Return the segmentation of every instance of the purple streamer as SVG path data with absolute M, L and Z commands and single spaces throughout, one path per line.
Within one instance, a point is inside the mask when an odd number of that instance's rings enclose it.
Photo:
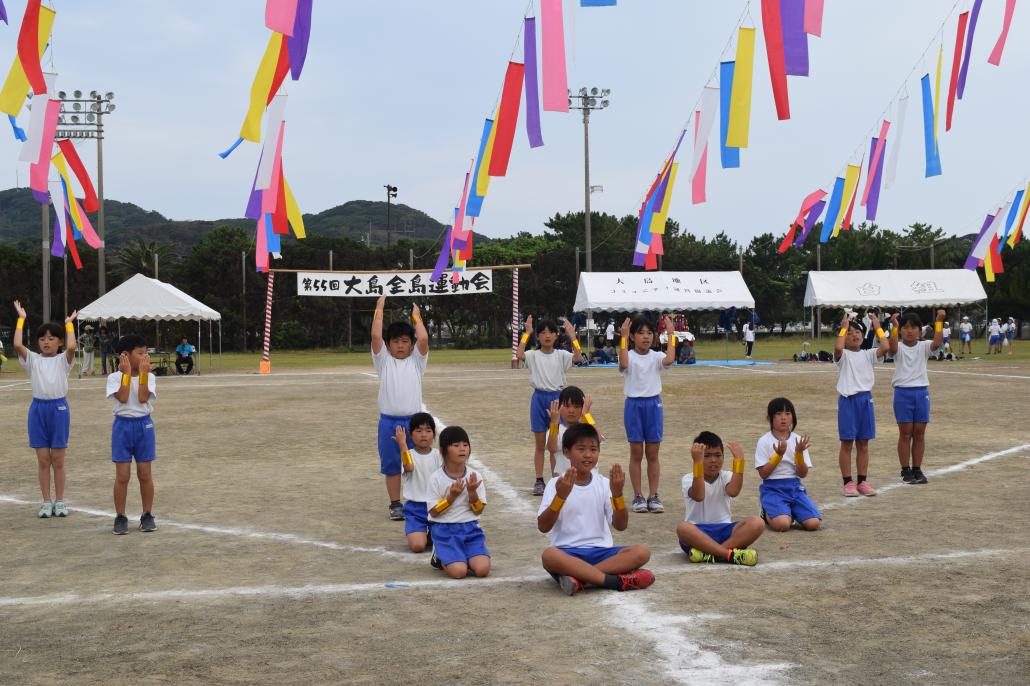
M 6 24 L 9 24 L 8 19 L 7 12 L 2 0 L 0 0 L 0 21 L 2 21 Z
M 826 204 L 826 200 L 819 200 L 810 210 L 806 218 L 803 232 L 796 237 L 794 245 L 799 246 L 803 244 L 807 238 L 810 232 L 820 217 Z
M 45 205 L 50 203 L 50 199 L 49 192 L 43 191 L 32 190 L 33 196 L 36 202 L 40 204 Z
M 524 82 L 526 102 L 526 122 L 527 132 L 531 148 L 539 147 L 544 145 L 540 122 L 540 110 L 538 84 L 538 76 L 535 17 L 526 17 L 524 32 Z
M 287 37 L 287 49 L 290 62 L 291 79 L 295 81 L 299 79 L 306 57 L 310 35 L 312 6 L 313 0 L 298 0 L 297 5 L 293 35 Z
M 982 0 L 975 0 L 966 36 L 965 46 L 962 65 L 960 71 L 957 90 L 957 99 L 962 99 L 966 81 L 967 73 L 970 61 L 973 38 L 979 12 L 982 4 Z
M 262 191 L 256 188 L 256 181 L 257 171 L 256 171 L 251 193 L 249 197 L 245 212 L 245 217 L 251 219 L 256 220 L 261 219 L 262 215 L 261 210 Z M 258 167 L 260 168 L 260 155 Z
M 452 229 L 448 228 L 444 237 L 443 244 L 430 279 L 434 282 L 438 281 L 443 275 L 443 273 L 447 266 L 448 258 L 450 254 L 451 233 Z
M 873 172 L 872 183 L 867 199 L 866 210 L 866 219 L 869 221 L 875 221 L 884 165 L 884 159 L 886 155 L 882 153 Z M 878 141 L 878 137 L 873 137 L 871 142 L 870 157 L 870 161 L 872 161 Z M 886 150 L 886 139 L 884 142 L 884 153 Z
M 54 228 L 54 236 L 51 247 L 51 255 L 58 258 L 63 256 L 65 251 L 64 240 L 56 211 L 58 208 L 55 207 Z
M 978 234 L 977 238 L 973 241 L 971 251 L 964 264 L 964 268 L 974 270 L 978 268 L 981 258 L 976 257 L 972 254 L 983 238 L 986 232 L 990 229 L 995 218 L 992 214 L 988 214 L 982 227 Z
M 808 34 L 804 31 L 804 0 L 780 0 L 780 10 L 786 71 L 786 75 L 809 76 Z

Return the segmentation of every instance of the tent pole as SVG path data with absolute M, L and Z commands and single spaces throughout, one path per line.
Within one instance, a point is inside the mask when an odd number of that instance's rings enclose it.
M 199 361 L 200 350 L 199 346 L 202 341 L 202 334 L 201 321 L 199 318 L 197 321 L 198 326 L 197 343 L 197 348 L 198 352 L 196 364 L 197 374 L 199 377 L 200 373 L 200 366 Z
M 213 326 L 211 320 L 209 320 L 209 371 L 213 369 L 213 347 L 212 330 Z
M 219 319 L 219 369 L 222 370 L 222 331 L 221 322 Z

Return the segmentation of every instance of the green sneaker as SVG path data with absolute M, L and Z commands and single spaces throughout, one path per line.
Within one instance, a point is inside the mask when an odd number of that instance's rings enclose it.
M 691 547 L 689 550 L 688 557 L 691 563 L 715 563 L 717 560 L 713 555 L 705 553 L 695 548 Z
M 756 551 L 748 549 L 733 549 L 732 554 L 731 562 L 738 565 L 753 566 L 757 563 L 757 555 Z

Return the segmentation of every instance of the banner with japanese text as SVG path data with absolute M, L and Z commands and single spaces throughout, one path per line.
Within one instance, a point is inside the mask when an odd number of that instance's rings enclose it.
M 383 295 L 394 297 L 417 297 L 492 293 L 493 279 L 491 269 L 461 271 L 456 282 L 449 271 L 436 281 L 431 280 L 432 270 L 421 272 L 387 272 L 365 273 L 327 272 L 297 272 L 297 294 L 308 296 L 353 297 L 368 297 L 377 298 Z

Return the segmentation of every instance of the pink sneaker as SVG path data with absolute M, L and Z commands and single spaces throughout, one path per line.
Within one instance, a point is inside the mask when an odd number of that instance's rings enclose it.
M 867 481 L 863 481 L 857 485 L 857 492 L 863 496 L 873 496 L 877 495 L 877 492 Z
M 849 481 L 848 483 L 844 485 L 842 491 L 844 496 L 849 497 L 858 497 L 859 493 L 859 489 L 853 481 Z

